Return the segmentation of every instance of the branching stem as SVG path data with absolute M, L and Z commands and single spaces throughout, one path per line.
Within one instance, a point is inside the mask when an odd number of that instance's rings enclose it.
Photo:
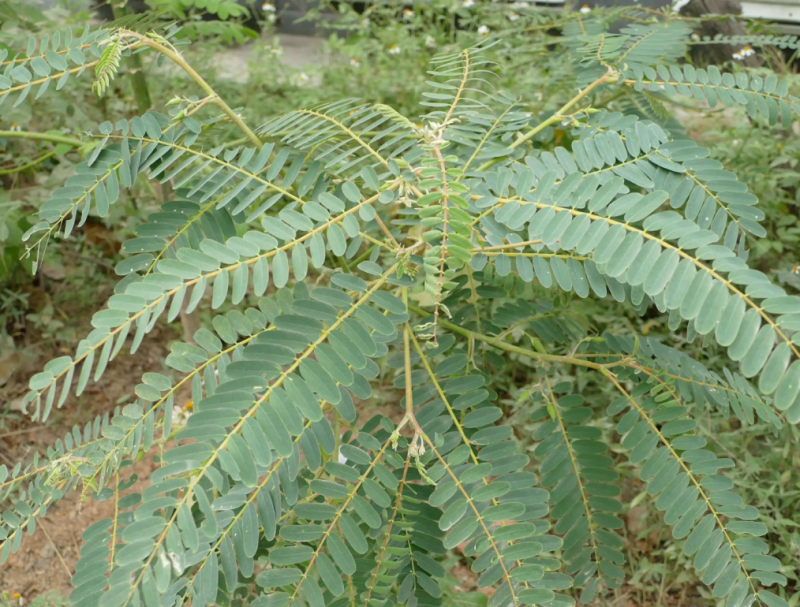
M 525 143 L 550 126 L 561 121 L 567 116 L 567 112 L 599 86 L 607 82 L 612 82 L 618 79 L 619 75 L 616 71 L 609 67 L 606 73 L 583 89 L 552 115 L 533 128 L 509 145 L 509 149 L 513 150 Z M 486 162 L 479 167 L 478 171 L 484 171 L 502 159 L 500 158 L 495 158 Z
M 263 144 L 253 131 L 247 126 L 243 120 L 214 90 L 206 80 L 201 77 L 179 52 L 144 35 L 128 30 L 121 30 L 121 36 L 136 38 L 142 45 L 147 46 L 156 50 L 170 59 L 187 73 L 206 93 L 237 126 L 259 150 Z
M 69 145 L 76 148 L 81 148 L 87 144 L 79 139 L 60 134 L 46 132 L 44 133 L 28 131 L 22 131 L 0 130 L 0 138 L 15 139 L 25 139 L 43 141 L 54 143 L 60 143 Z
M 460 334 L 489 344 L 507 351 L 517 353 L 537 360 L 558 363 L 572 364 L 597 370 L 606 369 L 616 366 L 623 366 L 628 364 L 627 359 L 605 364 L 597 363 L 579 358 L 538 352 L 505 342 L 499 339 L 469 330 L 449 321 L 439 320 L 440 324 L 450 330 Z M 410 305 L 409 310 L 421 315 L 428 315 L 429 313 L 416 306 Z

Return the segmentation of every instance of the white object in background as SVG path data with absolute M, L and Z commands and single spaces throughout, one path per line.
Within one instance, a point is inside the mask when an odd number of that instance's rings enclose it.
M 675 0 L 672 6 L 672 10 L 677 13 L 678 12 L 684 7 L 689 4 L 690 0 Z

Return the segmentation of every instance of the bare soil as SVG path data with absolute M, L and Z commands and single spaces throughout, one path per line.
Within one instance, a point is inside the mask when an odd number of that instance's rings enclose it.
M 6 415 L 6 429 L 0 430 L 0 462 L 12 467 L 17 461 L 29 461 L 35 451 L 42 453 L 76 424 L 83 424 L 107 412 L 111 413 L 120 401 L 133 393 L 134 385 L 144 372 L 161 370 L 164 358 L 168 352 L 168 342 L 177 336 L 169 327 L 158 327 L 145 340 L 135 356 L 122 353 L 112 362 L 99 382 L 90 385 L 80 398 L 69 397 L 62 409 L 54 412 L 46 423 L 33 422 L 18 409 L 19 400 L 26 393 L 28 378 L 50 359 L 64 354 L 61 350 L 40 346 L 5 357 L 6 363 L 13 366 L 0 391 L 0 412 L 10 403 L 12 415 Z M 78 491 L 49 509 L 46 516 L 39 519 L 34 536 L 25 536 L 17 553 L 12 555 L 0 569 L 0 591 L 20 594 L 27 601 L 52 590 L 66 597 L 71 590 L 71 577 L 78 559 L 82 531 L 94 522 L 113 515 L 113 500 L 83 502 Z M 129 491 L 134 491 L 149 475 L 154 465 L 149 458 L 125 469 L 120 478 L 128 478 L 135 473 L 140 479 Z M 93 310 L 85 310 L 86 318 L 78 318 L 74 321 L 90 330 L 88 319 Z

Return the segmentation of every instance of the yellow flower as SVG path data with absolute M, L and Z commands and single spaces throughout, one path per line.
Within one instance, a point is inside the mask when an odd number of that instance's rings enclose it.
M 184 406 L 184 410 L 187 411 L 192 412 L 193 410 L 193 403 L 190 399 L 190 401 L 187 401 Z

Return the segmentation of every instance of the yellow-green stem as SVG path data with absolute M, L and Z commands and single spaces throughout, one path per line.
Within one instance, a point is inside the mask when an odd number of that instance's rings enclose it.
M 135 38 L 141 43 L 154 49 L 166 56 L 185 71 L 210 97 L 215 97 L 214 101 L 220 108 L 239 128 L 259 150 L 263 145 L 261 141 L 255 134 L 244 122 L 240 116 L 233 111 L 219 96 L 214 90 L 192 67 L 178 52 L 144 35 L 134 32 L 125 29 L 121 34 Z

